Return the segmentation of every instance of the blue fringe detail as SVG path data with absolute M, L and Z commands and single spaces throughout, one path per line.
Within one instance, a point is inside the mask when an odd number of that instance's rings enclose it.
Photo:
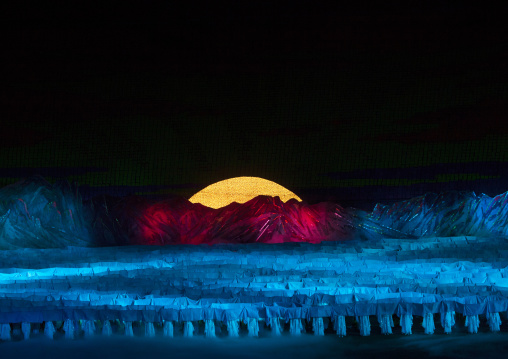
M 435 329 L 434 319 L 433 317 L 433 313 L 426 313 L 424 316 L 423 320 L 422 325 L 425 330 L 425 334 L 433 334 Z
M 467 328 L 469 333 L 476 333 L 478 332 L 479 324 L 479 319 L 478 315 L 474 315 L 470 316 L 466 316 L 465 325 Z
M 191 321 L 185 321 L 184 324 L 184 329 L 183 336 L 186 337 L 192 337 L 194 332 L 194 327 Z
M 238 320 L 228 320 L 227 323 L 227 327 L 228 335 L 231 337 L 238 337 L 239 335 L 239 324 Z
M 370 334 L 371 328 L 370 323 L 369 316 L 360 316 L 358 317 L 359 319 L 360 335 L 363 336 L 369 336 Z
M 408 335 L 412 334 L 412 332 L 413 316 L 410 314 L 402 314 L 400 318 L 400 324 L 402 329 L 402 333 L 406 335 Z
M 441 313 L 441 324 L 444 329 L 444 332 L 447 334 L 451 333 L 452 329 L 452 328 L 455 324 L 455 312 L 453 311 L 449 311 L 444 313 Z
M 83 326 L 84 334 L 86 338 L 92 337 L 95 333 L 95 324 L 93 320 L 85 320 Z
M 381 333 L 385 335 L 387 335 L 392 334 L 393 320 L 391 315 L 378 315 L 378 321 L 381 329 Z
M 145 325 L 145 337 L 155 337 L 155 333 L 154 324 L 151 322 L 146 322 Z
M 304 330 L 301 319 L 290 319 L 290 333 L 291 335 L 300 336 Z
M 6 341 L 10 341 L 11 339 L 11 329 L 10 324 L 1 324 L 0 337 L 1 340 Z
M 346 329 L 345 316 L 339 315 L 332 317 L 333 324 L 334 326 L 334 330 L 336 330 L 337 335 L 339 335 L 341 337 L 346 336 Z
M 497 332 L 500 331 L 500 325 L 502 324 L 501 319 L 499 313 L 487 313 L 486 317 L 491 331 L 493 332 Z
M 133 337 L 134 336 L 132 326 L 132 322 L 128 321 L 130 322 L 124 322 L 125 326 L 125 335 L 129 337 Z
M 102 332 L 103 335 L 107 336 L 111 336 L 112 334 L 112 328 L 109 320 L 105 320 L 103 323 Z
M 163 335 L 166 337 L 173 337 L 174 333 L 174 329 L 173 322 L 171 321 L 164 321 L 163 330 Z
M 251 337 L 257 337 L 259 334 L 259 324 L 257 319 L 255 318 L 248 318 L 247 320 L 248 332 L 248 336 Z
M 282 331 L 281 328 L 280 323 L 280 319 L 276 317 L 273 317 L 269 319 L 269 324 L 272 330 L 272 334 L 278 336 L 280 336 Z
M 63 329 L 65 333 L 65 338 L 68 339 L 74 339 L 74 337 L 75 325 L 73 321 L 69 319 L 66 319 L 64 323 Z
M 46 321 L 45 323 L 44 334 L 47 338 L 52 339 L 53 339 L 54 333 L 55 333 L 55 329 L 52 321 Z
M 23 322 L 21 326 L 21 330 L 22 330 L 24 336 L 24 340 L 28 340 L 30 337 L 31 328 L 31 324 L 27 322 Z

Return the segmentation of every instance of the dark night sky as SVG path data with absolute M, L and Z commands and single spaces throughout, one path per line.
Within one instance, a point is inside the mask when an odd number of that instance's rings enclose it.
M 405 199 L 430 191 L 471 190 L 492 195 L 508 191 L 508 116 L 507 37 L 502 30 L 507 9 L 442 4 L 435 8 L 425 5 L 410 5 L 400 9 L 382 3 L 368 7 L 323 6 L 283 2 L 237 2 L 226 8 L 211 4 L 206 7 L 152 7 L 139 10 L 111 7 L 96 10 L 96 17 L 86 18 L 83 7 L 56 10 L 45 8 L 18 9 L 4 28 L 1 105 L 5 113 L 0 135 L 0 185 L 6 185 L 28 175 L 39 173 L 52 182 L 60 177 L 79 182 L 84 198 L 100 193 L 117 195 L 158 193 L 190 196 L 207 185 L 229 177 L 258 176 L 278 182 L 311 203 L 328 200 L 367 209 L 374 203 Z

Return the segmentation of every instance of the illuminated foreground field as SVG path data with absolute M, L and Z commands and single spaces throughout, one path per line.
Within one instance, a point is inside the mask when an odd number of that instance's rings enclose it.
M 99 335 L 156 336 L 177 337 L 181 336 L 230 337 L 314 334 L 318 336 L 326 334 L 341 336 L 426 333 L 434 335 L 464 331 L 475 333 L 482 328 L 492 331 L 504 331 L 508 306 L 508 239 L 504 237 L 461 237 L 406 239 L 388 239 L 373 241 L 324 242 L 320 244 L 303 243 L 157 247 L 149 246 L 111 247 L 106 248 L 26 249 L 0 252 L 1 273 L 0 278 L 0 319 L 2 340 L 15 340 L 43 334 L 54 339 L 88 337 Z
M 0 189 L 0 331 L 0 353 L 2 357 L 108 357 L 136 358 L 145 356 L 198 357 L 300 357 L 347 356 L 390 357 L 435 355 L 441 357 L 458 355 L 465 358 L 496 357 L 507 350 L 506 337 L 508 327 L 508 192 L 494 197 L 467 192 L 432 193 L 390 205 L 379 204 L 370 213 L 330 203 L 309 205 L 292 199 L 284 203 L 278 197 L 258 196 L 242 204 L 232 203 L 217 210 L 179 198 L 152 202 L 141 198 L 105 199 L 83 203 L 76 191 L 35 178 Z

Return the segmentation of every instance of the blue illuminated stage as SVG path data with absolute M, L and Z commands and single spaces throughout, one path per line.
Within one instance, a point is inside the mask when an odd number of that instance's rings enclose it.
M 299 336 L 303 334 L 349 336 L 379 334 L 448 334 L 465 329 L 469 334 L 484 330 L 502 331 L 508 308 L 508 278 L 507 193 L 492 198 L 472 193 L 456 193 L 430 194 L 388 206 L 379 205 L 370 213 L 336 206 L 325 222 L 335 220 L 334 224 L 320 230 L 328 236 L 321 241 L 286 241 L 279 243 L 249 241 L 241 238 L 261 238 L 252 235 L 264 230 L 270 238 L 293 238 L 272 222 L 252 231 L 246 230 L 235 241 L 197 244 L 141 245 L 119 242 L 126 236 L 138 236 L 140 232 L 128 231 L 132 226 L 111 228 L 109 243 L 98 236 L 108 228 L 106 219 L 91 211 L 91 204 L 82 205 L 76 191 L 35 178 L 2 189 L 1 237 L 4 250 L 0 251 L 0 339 L 4 341 L 43 336 L 56 339 L 115 335 L 176 337 L 180 336 L 233 337 Z M 126 222 L 119 209 L 123 209 L 134 223 L 133 213 L 147 213 L 118 203 L 107 211 L 118 214 L 112 222 Z M 154 231 L 169 239 L 173 231 L 158 222 Z M 278 212 L 272 218 L 290 217 L 288 213 Z M 304 203 L 300 210 L 313 214 Z M 249 220 L 258 224 L 258 217 L 251 215 Z M 180 218 L 189 217 L 184 210 Z M 316 221 L 323 225 L 321 216 Z
M 20 327 L 26 338 L 36 329 L 50 337 L 104 334 L 187 336 L 197 335 L 258 336 L 266 325 L 275 336 L 287 332 L 295 336 L 307 332 L 321 335 L 334 333 L 343 336 L 358 332 L 362 335 L 422 332 L 440 334 L 453 332 L 459 324 L 455 324 L 456 315 L 464 316 L 469 333 L 477 333 L 480 322 L 496 332 L 500 330 L 500 314 L 504 317 L 508 304 L 507 238 L 500 238 L 462 237 L 432 237 L 418 240 L 393 239 L 314 244 L 239 245 L 148 247 L 37 249 L 26 249 L 1 252 L 2 273 L 0 279 L 2 284 L 0 321 L 2 325 L 2 340 L 9 340 L 10 328 Z M 395 321 L 401 328 L 393 329 Z

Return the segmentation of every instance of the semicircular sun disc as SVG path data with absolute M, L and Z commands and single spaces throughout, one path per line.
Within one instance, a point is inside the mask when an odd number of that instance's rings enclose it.
M 260 195 L 273 196 L 271 197 L 279 196 L 284 203 L 293 198 L 299 201 L 303 201 L 298 196 L 284 187 L 274 182 L 258 177 L 236 177 L 220 181 L 206 187 L 191 197 L 189 201 L 193 203 L 199 203 L 215 209 L 223 207 L 233 202 L 244 203 Z

